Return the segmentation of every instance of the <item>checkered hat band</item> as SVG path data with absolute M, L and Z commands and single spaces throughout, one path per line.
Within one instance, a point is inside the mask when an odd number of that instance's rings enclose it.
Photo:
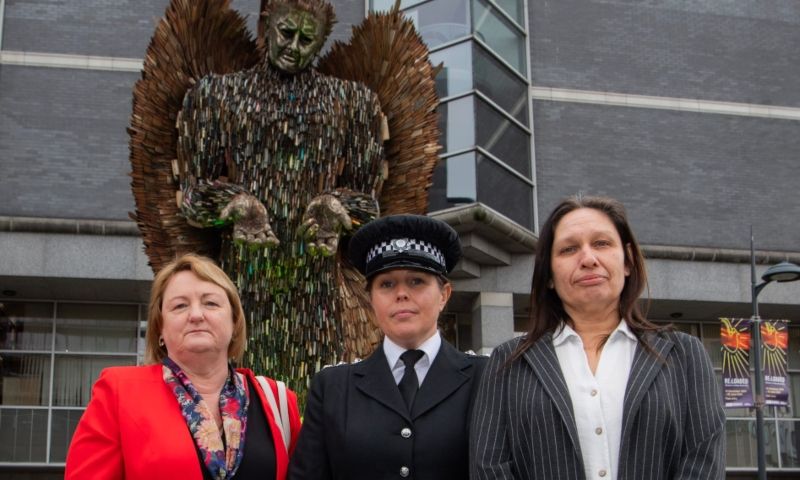
M 409 252 L 429 258 L 445 268 L 446 264 L 443 254 L 438 248 L 427 242 L 415 239 L 401 238 L 382 242 L 371 248 L 368 252 L 366 262 L 369 263 L 376 258 L 381 257 L 393 256 L 400 253 Z

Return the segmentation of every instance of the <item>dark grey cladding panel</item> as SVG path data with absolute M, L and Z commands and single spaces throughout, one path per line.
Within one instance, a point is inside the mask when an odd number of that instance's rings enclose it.
M 3 50 L 141 58 L 153 33 L 157 20 L 162 17 L 168 4 L 168 0 L 79 0 L 54 2 L 50 0 L 6 0 L 5 5 L 5 21 L 3 31 Z M 260 0 L 233 0 L 233 7 L 249 17 L 251 27 L 254 27 Z
M 758 248 L 799 252 L 800 245 L 800 197 L 797 192 L 800 143 L 800 122 L 796 121 L 569 103 L 534 101 L 534 112 L 539 219 L 543 222 L 560 199 L 577 192 L 612 196 L 624 202 L 640 240 L 648 244 L 736 248 L 749 248 L 749 224 L 755 227 Z
M 0 215 L 124 220 L 134 207 L 130 186 L 128 153 L 126 128 L 131 109 L 131 90 L 139 74 L 1 65 L 0 70 L 0 206 Z
M 798 47 L 800 43 L 800 3 L 796 0 L 767 0 L 755 2 L 712 0 L 697 2 L 682 0 L 607 1 L 599 0 L 529 0 L 533 85 L 543 86 L 774 105 L 800 106 Z

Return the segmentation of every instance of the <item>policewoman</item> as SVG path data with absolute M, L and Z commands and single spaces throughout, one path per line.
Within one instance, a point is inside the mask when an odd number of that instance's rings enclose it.
M 349 242 L 349 259 L 367 278 L 367 288 L 377 324 L 384 334 L 383 343 L 370 357 L 360 362 L 326 368 L 315 375 L 307 401 L 303 425 L 290 466 L 289 478 L 294 480 L 357 479 L 374 480 L 408 478 L 419 480 L 468 479 L 468 426 L 472 402 L 486 358 L 462 353 L 441 338 L 437 328 L 438 316 L 445 307 L 452 291 L 447 275 L 459 260 L 461 251 L 458 234 L 446 223 L 424 216 L 398 215 L 381 218 L 362 227 Z

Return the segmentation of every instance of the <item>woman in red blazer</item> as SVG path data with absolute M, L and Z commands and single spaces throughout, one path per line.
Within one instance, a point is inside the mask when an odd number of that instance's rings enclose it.
M 66 462 L 66 479 L 231 479 L 284 479 L 300 426 L 295 394 L 273 380 L 255 376 L 250 370 L 230 368 L 229 360 L 241 358 L 246 338 L 244 316 L 236 288 L 227 276 L 211 260 L 194 255 L 186 255 L 164 267 L 156 277 L 152 288 L 147 332 L 146 357 L 149 365 L 138 367 L 116 367 L 105 369 L 93 387 L 92 398 L 73 436 Z

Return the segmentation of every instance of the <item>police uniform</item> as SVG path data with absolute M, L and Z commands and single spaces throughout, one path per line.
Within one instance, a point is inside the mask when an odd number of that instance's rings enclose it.
M 314 377 L 307 401 L 303 426 L 290 465 L 289 478 L 293 480 L 359 479 L 370 480 L 396 479 L 437 480 L 464 480 L 468 478 L 468 431 L 472 405 L 486 358 L 461 353 L 443 339 L 409 407 L 405 402 L 391 368 L 383 345 L 362 362 L 325 368 Z M 457 234 L 446 223 L 423 216 L 399 215 L 378 219 L 361 228 L 349 242 L 350 261 L 368 278 L 384 271 L 398 268 L 421 270 L 443 276 L 450 272 L 460 258 L 461 251 Z

